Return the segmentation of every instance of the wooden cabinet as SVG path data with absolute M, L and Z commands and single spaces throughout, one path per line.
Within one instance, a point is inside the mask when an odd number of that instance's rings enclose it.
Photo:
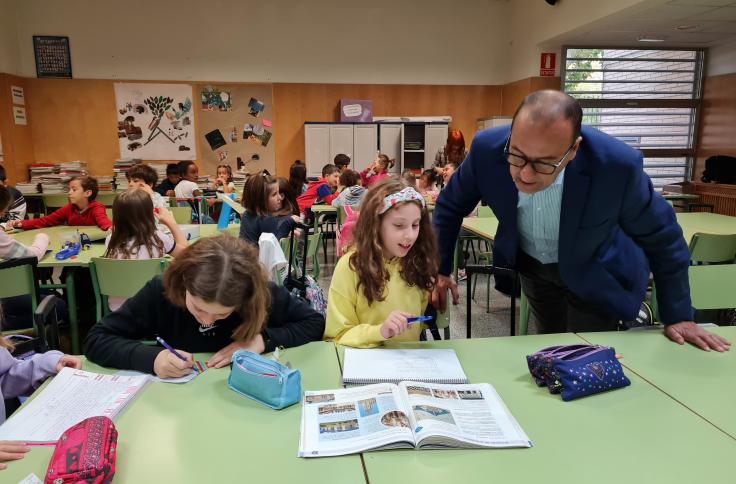
M 317 177 L 321 176 L 321 170 L 324 165 L 332 160 L 330 153 L 330 125 L 326 124 L 305 124 L 305 161 L 307 169 L 307 177 Z
M 449 125 L 442 123 L 406 122 L 408 123 L 305 123 L 305 160 L 308 177 L 319 177 L 323 166 L 328 163 L 332 163 L 335 155 L 342 153 L 351 157 L 351 168 L 359 172 L 370 166 L 374 160 L 378 151 L 396 160 L 395 166 L 391 169 L 391 173 L 400 174 L 404 169 L 409 168 L 419 171 L 433 166 L 436 153 L 445 145 Z
M 379 149 L 380 152 L 387 155 L 391 159 L 396 159 L 396 164 L 390 171 L 393 173 L 400 173 L 402 164 L 402 142 L 401 138 L 402 134 L 402 124 L 384 124 L 382 123 L 378 125 L 380 134 Z
M 375 124 L 355 124 L 353 127 L 353 156 L 351 156 L 351 165 L 353 170 L 360 172 L 370 166 L 373 162 L 376 156 L 376 152 L 378 148 L 378 126 Z

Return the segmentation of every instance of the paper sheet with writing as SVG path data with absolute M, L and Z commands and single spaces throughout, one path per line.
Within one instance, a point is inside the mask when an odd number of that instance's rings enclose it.
M 148 375 L 138 376 L 104 375 L 65 367 L 41 393 L 25 405 L 0 427 L 0 440 L 24 441 L 30 443 L 55 443 L 63 432 L 73 425 L 89 417 L 102 415 L 113 419 L 134 397 L 142 389 L 150 379 Z
M 456 384 L 467 383 L 467 378 L 454 350 L 450 349 L 361 349 L 345 348 L 343 383 L 348 384 L 363 384 L 385 382 L 397 383 L 404 380 Z

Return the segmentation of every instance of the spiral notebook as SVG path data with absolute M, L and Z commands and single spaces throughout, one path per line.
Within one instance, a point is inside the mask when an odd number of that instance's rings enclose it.
M 468 382 L 465 374 L 454 350 L 450 349 L 361 349 L 345 348 L 342 380 L 344 384 L 398 383 L 406 380 L 433 383 L 464 384 Z

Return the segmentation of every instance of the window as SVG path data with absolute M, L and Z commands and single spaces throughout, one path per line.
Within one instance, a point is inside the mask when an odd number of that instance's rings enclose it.
M 562 77 L 563 90 L 580 101 L 584 114 L 583 123 L 596 128 L 640 150 L 644 156 L 644 169 L 649 175 L 655 188 L 690 179 L 695 150 L 696 124 L 701 103 L 704 50 L 667 50 L 588 48 L 571 47 L 565 49 Z

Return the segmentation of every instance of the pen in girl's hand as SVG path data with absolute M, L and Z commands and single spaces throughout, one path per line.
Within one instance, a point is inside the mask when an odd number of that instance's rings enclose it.
M 419 322 L 429 321 L 433 319 L 433 316 L 428 316 L 424 315 L 426 316 L 418 316 L 407 318 L 407 324 L 410 325 Z
M 172 347 L 161 338 L 161 337 L 157 336 L 156 339 L 162 346 L 172 353 L 177 357 L 183 361 L 187 361 L 187 359 L 179 353 Z

